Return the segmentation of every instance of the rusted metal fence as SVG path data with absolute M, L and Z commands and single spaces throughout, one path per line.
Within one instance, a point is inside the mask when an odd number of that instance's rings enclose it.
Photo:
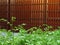
M 0 18 L 6 18 L 10 21 L 11 16 L 15 16 L 17 19 L 15 23 L 14 24 L 14 25 L 23 24 L 21 23 L 26 23 L 26 25 L 27 23 L 26 28 L 29 28 L 33 26 L 38 26 L 44 24 L 46 24 L 54 26 L 60 26 L 60 0 L 0 0 Z M 5 28 L 10 28 L 5 24 L 7 23 L 4 23 L 0 22 L 0 25 L 4 27 Z

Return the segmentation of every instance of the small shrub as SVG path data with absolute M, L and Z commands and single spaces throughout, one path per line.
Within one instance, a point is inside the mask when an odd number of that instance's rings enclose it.
M 41 31 L 43 30 L 39 28 L 35 28 L 37 29 L 35 30 L 31 33 L 27 33 L 25 29 L 21 28 L 18 29 L 20 29 L 18 33 L 15 33 L 18 35 L 13 35 L 16 34 L 10 31 L 6 31 L 6 29 L 0 29 L 1 30 L 0 33 L 0 45 L 60 45 L 60 30 L 56 29 L 58 30 L 52 31 Z M 20 27 L 20 26 L 19 25 L 19 27 Z M 2 35 L 2 33 L 3 33 L 3 34 Z

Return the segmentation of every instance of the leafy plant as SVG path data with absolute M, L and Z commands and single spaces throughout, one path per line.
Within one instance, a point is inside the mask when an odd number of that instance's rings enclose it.
M 5 22 L 9 25 L 11 29 L 10 30 L 16 31 L 22 29 L 24 30 L 24 26 L 27 25 L 25 23 L 19 24 L 21 25 L 15 26 L 13 23 L 17 20 L 15 19 L 17 18 L 12 16 L 9 22 L 8 19 L 2 18 L 0 18 L 0 21 Z
M 52 29 L 53 29 L 53 27 L 49 25 L 45 24 L 41 25 L 45 28 L 43 28 L 44 31 L 48 31 Z
M 27 30 L 23 27 L 27 24 L 23 23 L 23 24 L 16 26 L 15 26 L 10 30 L 7 31 L 7 29 L 0 29 L 0 45 L 60 45 L 60 27 L 57 27 L 59 28 L 53 31 L 48 31 L 52 29 L 50 28 L 54 28 L 53 27 L 46 24 L 43 24 L 44 28 L 42 28 L 46 31 L 42 31 L 41 26 L 39 27 L 33 27 Z M 6 23 L 8 24 L 12 27 L 14 22 L 15 22 L 16 18 L 14 16 L 13 18 L 12 16 L 11 21 L 10 23 L 7 19 L 1 18 L 0 21 L 8 22 Z M 12 32 L 11 31 L 12 29 L 15 30 L 19 30 L 19 32 L 18 33 Z
M 13 22 L 17 21 L 16 20 L 16 17 L 14 17 L 12 16 L 9 22 L 8 19 L 2 18 L 0 18 L 0 21 L 5 22 L 12 28 L 13 28 Z
M 18 33 L 14 33 L 9 30 L 10 31 L 6 31 L 6 29 L 0 29 L 1 30 L 0 33 L 0 45 L 60 45 L 60 29 L 57 29 L 53 31 L 42 31 L 42 29 L 38 27 L 35 27 L 34 26 L 34 30 L 35 28 L 37 29 L 32 32 L 33 33 L 28 33 L 27 34 L 26 29 L 22 28 L 19 26 L 16 28 L 20 29 Z

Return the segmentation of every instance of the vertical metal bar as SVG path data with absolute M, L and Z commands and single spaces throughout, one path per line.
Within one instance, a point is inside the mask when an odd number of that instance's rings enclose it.
M 43 6 L 44 8 L 43 2 L 44 4 L 43 0 L 41 0 L 41 5 L 40 9 L 41 13 L 40 11 L 42 19 L 42 25 L 44 22 L 43 15 L 44 11 L 42 10 L 44 9 Z
M 46 8 L 47 2 L 47 0 L 44 0 L 44 24 L 46 24 L 46 12 L 47 14 L 46 10 L 47 6 Z
M 48 14 L 48 3 L 49 5 L 48 1 L 49 0 L 47 0 L 46 7 L 46 22 L 47 24 Z
M 59 11 L 60 13 L 59 5 L 60 7 L 59 3 L 60 5 L 60 0 L 59 0 L 58 5 L 58 17 L 59 16 Z M 58 22 L 57 20 L 58 26 L 60 26 L 59 23 L 59 21 Z M 60 18 L 60 17 L 57 18 L 59 19 L 58 20 L 60 20 L 60 19 L 58 18 Z
M 31 17 L 30 21 L 31 19 L 30 23 L 32 24 L 32 2 L 35 0 L 32 0 L 30 5 L 31 7 L 31 16 L 30 19 Z
M 8 0 L 7 0 L 6 4 L 7 2 L 6 6 L 7 4 L 7 18 L 9 18 L 8 15 L 8 10 L 9 12 L 8 7 Z M 8 25 L 7 28 L 9 28 Z
M 10 23 L 10 0 L 8 0 L 8 20 Z M 8 29 L 10 29 L 10 26 L 8 26 Z
M 10 0 L 8 0 L 8 17 L 10 17 Z M 9 20 L 10 20 L 10 19 L 9 18 Z

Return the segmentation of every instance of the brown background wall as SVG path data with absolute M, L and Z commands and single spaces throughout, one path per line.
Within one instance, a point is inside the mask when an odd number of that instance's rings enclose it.
M 0 3 L 0 17 L 3 17 L 8 19 L 12 16 L 15 16 L 17 19 L 15 23 L 13 24 L 17 25 L 22 23 L 26 23 L 28 25 L 25 27 L 30 28 L 32 26 L 38 26 L 43 24 L 46 23 L 53 26 L 60 26 L 59 22 L 60 24 L 60 0 L 10 0 L 10 16 L 9 17 L 9 12 L 8 8 L 9 10 L 8 6 L 9 6 L 7 3 L 9 2 L 6 0 L 7 1 L 3 0 L 1 2 L 0 0 L 1 5 Z M 0 24 L 0 25 L 4 25 L 2 26 L 6 27 L 6 24 L 4 23 L 5 24 L 1 23 Z M 8 27 L 8 26 L 7 25 L 7 27 Z

